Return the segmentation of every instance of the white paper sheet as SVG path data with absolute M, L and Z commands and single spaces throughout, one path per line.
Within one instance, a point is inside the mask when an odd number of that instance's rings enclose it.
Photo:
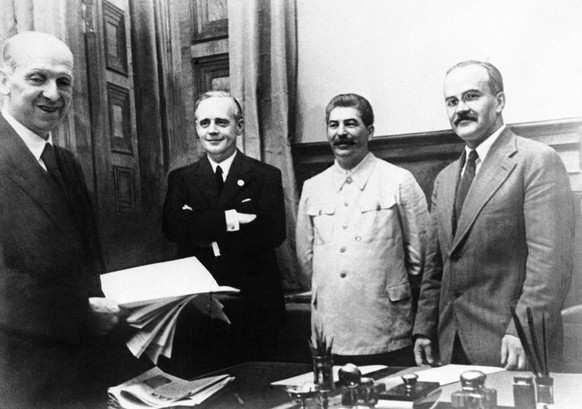
M 313 372 L 309 372 L 304 374 L 271 383 L 271 385 L 279 385 L 281 386 L 296 385 L 300 386 L 306 383 L 314 381 L 314 377 Z M 379 370 L 387 368 L 387 366 L 383 365 L 370 365 L 358 367 L 364 376 Z M 337 381 L 338 379 L 338 372 L 341 366 L 333 366 L 334 376 L 334 380 Z
M 171 261 L 152 264 L 117 271 L 101 275 L 101 280 L 103 291 L 107 297 L 112 299 L 121 305 L 130 307 L 134 304 L 171 297 L 179 297 L 194 294 L 214 292 L 238 292 L 238 290 L 227 286 L 219 286 L 215 279 L 196 257 L 190 257 Z
M 502 371 L 505 369 L 498 367 L 469 365 L 458 365 L 451 364 L 432 368 L 428 367 L 415 367 L 409 368 L 396 374 L 393 374 L 385 378 L 379 379 L 375 382 L 380 383 L 385 383 L 387 389 L 389 389 L 403 383 L 401 376 L 406 373 L 416 373 L 418 376 L 418 381 L 427 382 L 438 382 L 441 386 L 461 381 L 460 380 L 460 375 L 464 372 L 470 370 L 477 370 L 481 371 L 487 375 L 493 373 Z

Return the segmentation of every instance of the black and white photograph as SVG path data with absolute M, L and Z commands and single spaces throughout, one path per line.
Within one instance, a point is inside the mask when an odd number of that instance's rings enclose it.
M 83 409 L 196 408 L 204 409 L 499 408 L 534 409 L 577 408 L 582 398 L 582 2 L 575 0 L 85 0 L 0 0 L 0 409 Z

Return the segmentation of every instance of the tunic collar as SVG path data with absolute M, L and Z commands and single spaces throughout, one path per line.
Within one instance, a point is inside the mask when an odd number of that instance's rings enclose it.
M 340 167 L 335 160 L 332 170 L 333 183 L 335 192 L 339 192 L 347 182 L 347 184 L 354 183 L 360 190 L 364 189 L 374 167 L 376 157 L 370 151 L 355 168 L 348 170 L 346 170 Z

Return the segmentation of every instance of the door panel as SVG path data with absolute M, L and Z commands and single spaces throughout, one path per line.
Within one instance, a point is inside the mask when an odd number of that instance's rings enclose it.
M 88 88 L 90 105 L 96 205 L 105 258 L 108 270 L 112 270 L 151 261 L 143 257 L 144 241 L 158 236 L 157 228 L 145 233 L 143 226 L 153 224 L 145 222 L 146 216 L 142 204 L 142 184 L 140 176 L 139 143 L 137 135 L 135 90 L 133 65 L 130 8 L 128 0 L 86 0 L 84 4 L 87 23 L 85 38 L 87 54 Z M 155 259 L 155 251 L 150 252 Z

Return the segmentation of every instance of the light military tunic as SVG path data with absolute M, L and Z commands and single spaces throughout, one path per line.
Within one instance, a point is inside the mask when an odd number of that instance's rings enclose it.
M 428 214 L 425 196 L 411 173 L 376 157 L 370 152 L 353 170 L 345 171 L 336 164 L 304 183 L 299 207 L 297 225 L 297 250 L 304 277 L 312 283 L 312 326 L 322 329 L 328 338 L 334 337 L 333 353 L 343 355 L 363 355 L 383 353 L 410 346 L 413 321 L 412 296 L 409 277 L 422 274 Z

